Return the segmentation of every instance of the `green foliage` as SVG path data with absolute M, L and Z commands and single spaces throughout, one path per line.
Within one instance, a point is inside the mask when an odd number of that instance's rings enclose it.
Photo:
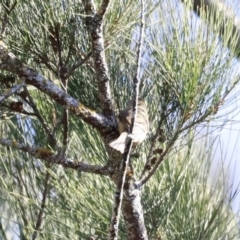
M 213 155 L 211 146 L 209 151 L 206 151 L 206 145 L 192 144 L 191 139 L 188 139 L 188 145 L 181 149 L 176 148 L 173 154 L 164 163 L 158 172 L 148 184 L 144 190 L 143 195 L 143 202 L 145 209 L 145 217 L 149 231 L 149 239 L 157 239 L 158 236 L 164 239 L 229 239 L 238 239 L 239 235 L 239 231 L 237 228 L 237 220 L 231 209 L 231 201 L 226 190 L 226 169 L 223 170 L 219 168 L 218 174 L 213 177 L 211 172 Z
M 193 138 L 189 133 L 199 124 L 209 120 L 219 109 L 239 80 L 233 70 L 234 58 L 223 42 L 203 24 L 191 16 L 180 6 L 173 5 L 176 1 L 146 1 L 146 26 L 143 50 L 141 94 L 147 99 L 151 125 L 149 139 L 135 151 L 141 153 L 138 159 L 132 162 L 139 177 L 154 135 L 159 125 L 166 140 L 156 146 L 165 149 L 171 145 L 167 158 L 153 177 L 142 190 L 142 196 L 145 213 L 145 221 L 150 239 L 237 239 L 239 235 L 235 218 L 221 181 L 213 182 L 209 181 L 209 172 L 212 159 L 211 150 L 192 146 Z M 27 154 L 7 148 L 0 147 L 0 205 L 1 211 L 0 238 L 7 239 L 7 234 L 16 235 L 22 240 L 26 236 L 32 236 L 40 211 L 45 188 L 47 190 L 43 221 L 39 239 L 87 239 L 91 236 L 96 236 L 100 239 L 106 239 L 112 206 L 114 186 L 108 178 L 90 174 L 86 174 L 45 163 L 31 157 Z M 9 16 L 4 40 L 17 57 L 61 87 L 59 68 L 63 65 L 70 69 L 68 93 L 93 110 L 99 112 L 98 90 L 93 62 L 90 56 L 84 64 L 78 64 L 92 52 L 85 23 L 85 14 L 81 1 L 39 1 L 28 1 L 20 0 Z M 111 89 L 116 111 L 121 109 L 130 97 L 133 77 L 136 70 L 136 55 L 140 5 L 138 1 L 111 1 L 104 22 L 104 32 L 107 64 L 109 69 Z M 0 136 L 31 145 L 52 147 L 43 124 L 36 115 L 12 114 L 8 107 L 12 101 L 22 101 L 21 95 L 14 95 L 1 105 L 1 110 L 7 117 L 1 119 L 0 128 Z M 74 160 L 99 165 L 107 164 L 108 158 L 102 140 L 98 133 L 76 116 L 69 115 L 69 142 L 65 155 Z M 27 87 L 40 115 L 44 120 L 49 129 L 53 129 L 57 140 L 57 145 L 61 146 L 63 139 L 63 126 L 59 124 L 63 116 L 64 108 L 55 103 L 51 98 L 33 87 Z M 120 228 L 119 239 L 127 239 L 122 221 Z M 34 110 L 24 101 L 24 109 L 30 113 Z M 3 1 L 0 10 L 1 16 L 5 13 Z M 230 43 L 235 48 L 236 40 L 233 36 Z M 1 83 L 7 75 L 4 71 L 0 77 Z M 3 93 L 8 87 L 2 84 L 0 89 Z M 18 82 L 17 76 L 11 76 Z M 10 6 L 15 2 L 10 0 Z M 97 1 L 97 6 L 102 5 Z

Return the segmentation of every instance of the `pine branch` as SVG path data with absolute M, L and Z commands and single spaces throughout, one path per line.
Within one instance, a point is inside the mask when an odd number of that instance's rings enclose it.
M 43 160 L 49 163 L 51 163 L 61 165 L 65 168 L 69 168 L 74 169 L 81 172 L 92 173 L 102 175 L 111 175 L 112 173 L 112 169 L 107 166 L 104 166 L 92 165 L 81 162 L 77 162 L 60 154 L 55 154 L 52 150 L 45 148 L 38 147 L 32 146 L 27 145 L 16 142 L 9 139 L 0 138 L 0 145 L 17 149 L 27 153 L 31 156 L 41 160 Z
M 63 154 L 64 154 L 67 148 L 68 141 L 69 137 L 69 114 L 67 109 L 65 109 L 63 115 L 63 143 L 62 141 L 63 147 Z
M 14 94 L 18 91 L 25 86 L 25 83 L 20 83 L 22 84 L 18 84 L 9 89 L 6 90 L 5 93 L 3 93 L 0 97 L 0 103 L 5 100 L 9 97 Z
M 115 125 L 114 119 L 110 119 L 88 108 L 66 93 L 52 82 L 23 63 L 15 57 L 15 55 L 11 53 L 3 42 L 0 42 L 0 69 L 5 70 L 9 72 L 17 74 L 20 78 L 25 80 L 25 83 L 34 86 L 41 91 L 48 95 L 53 99 L 72 113 L 79 116 L 83 120 L 99 130 L 100 133 L 104 135 L 107 131 L 112 129 Z
M 76 69 L 82 65 L 91 57 L 92 53 L 91 51 L 90 53 L 89 53 L 84 57 L 86 58 L 81 59 L 73 64 L 69 69 L 68 72 L 68 77 L 72 75 L 72 74 Z
M 225 93 L 223 97 L 213 106 L 206 110 L 206 111 L 201 117 L 196 120 L 191 122 L 185 126 L 183 125 L 187 122 L 183 122 L 182 121 L 181 126 L 179 126 L 171 140 L 169 142 L 166 148 L 161 154 L 159 158 L 156 162 L 153 168 L 149 171 L 148 175 L 144 178 L 144 173 L 146 172 L 147 168 L 146 169 L 147 163 L 145 166 L 143 172 L 141 176 L 141 180 L 139 183 L 140 186 L 144 185 L 154 174 L 156 172 L 160 165 L 164 160 L 164 159 L 170 151 L 172 147 L 180 135 L 182 133 L 187 130 L 192 128 L 198 124 L 205 121 L 208 117 L 212 115 L 217 113 L 219 109 L 219 106 L 223 103 L 225 99 L 234 87 L 235 83 L 225 92 Z M 155 141 L 157 136 L 158 136 L 158 131 L 161 129 L 157 129 L 156 133 L 154 136 L 153 140 Z
M 155 173 L 159 167 L 160 165 L 163 161 L 165 157 L 169 152 L 174 144 L 178 138 L 180 133 L 180 130 L 179 130 L 177 131 L 176 131 L 170 142 L 168 144 L 166 148 L 163 152 L 158 160 L 152 169 L 151 169 L 146 177 L 141 179 L 139 183 L 139 187 L 143 186 L 148 180 L 149 182 L 149 180 Z
M 65 154 L 67 147 L 67 145 L 69 137 L 69 113 L 68 109 L 64 109 L 63 112 L 63 122 L 62 120 L 63 126 L 63 142 L 62 140 L 63 147 L 63 152 L 62 150 L 61 154 Z M 60 74 L 60 77 L 63 85 L 63 89 L 66 94 L 68 91 L 68 78 L 66 78 Z
M 108 7 L 110 1 L 108 0 L 103 0 L 102 3 L 102 4 L 99 10 L 98 11 L 98 15 L 102 17 L 102 19 L 105 14 Z
M 141 60 L 143 40 L 144 28 L 144 1 L 142 0 L 141 13 L 141 21 L 139 43 L 137 55 L 137 63 L 136 74 L 133 80 L 133 101 L 132 99 L 133 105 L 131 123 L 127 139 L 126 138 L 126 143 L 122 161 L 120 172 L 118 177 L 119 177 L 115 194 L 114 202 L 114 206 L 112 214 L 109 232 L 108 239 L 113 240 L 117 240 L 119 223 L 122 204 L 123 198 L 124 185 L 131 198 L 127 198 L 127 201 L 131 201 L 135 198 L 131 197 L 136 194 L 139 198 L 139 190 L 134 185 L 135 180 L 132 176 L 132 173 L 128 174 L 128 176 L 126 179 L 129 164 L 130 160 L 130 155 L 133 143 L 132 135 L 137 115 L 137 111 L 139 92 L 140 78 Z M 139 204 L 137 204 L 138 208 L 135 208 L 136 214 L 132 212 L 132 217 L 137 215 L 137 219 L 134 219 L 135 223 L 139 223 L 138 220 L 141 219 L 142 227 L 138 233 L 137 239 L 147 239 L 147 235 L 145 227 L 141 209 L 142 209 L 141 204 L 139 200 Z M 125 217 L 125 222 L 127 219 Z
M 112 108 L 111 98 L 110 83 L 109 84 L 110 79 L 108 69 L 106 62 L 104 48 L 103 25 L 103 17 L 107 9 L 109 2 L 108 0 L 104 0 L 101 7 L 96 14 L 96 8 L 92 0 L 82 0 L 85 7 L 85 11 L 87 16 L 86 19 L 86 24 L 89 34 L 92 50 L 92 56 L 94 63 L 94 67 L 96 74 L 98 84 L 99 94 L 99 98 L 104 115 L 105 114 L 111 117 L 115 116 Z
M 40 210 L 38 214 L 36 225 L 34 231 L 32 238 L 32 240 L 38 239 L 37 238 L 38 234 L 41 230 L 43 220 L 43 216 L 46 205 L 48 189 L 49 189 L 50 173 L 48 172 L 47 171 L 45 179 L 44 188 L 42 196 L 42 200 Z
M 53 149 L 57 143 L 57 141 L 55 137 L 53 131 L 52 133 L 44 119 L 38 110 L 37 106 L 35 105 L 34 101 L 31 96 L 28 90 L 27 89 L 26 87 L 25 90 L 27 93 L 27 95 L 29 99 L 29 103 L 33 110 L 35 114 L 35 115 L 38 119 L 42 125 L 45 131 L 49 138 L 50 144 L 50 145 Z
M 236 49 L 231 47 L 232 42 L 230 41 L 227 42 L 229 48 L 234 51 L 235 55 L 239 58 L 240 52 L 240 22 L 233 10 L 229 7 L 222 1 L 214 0 L 192 0 L 193 4 L 193 9 L 196 14 L 201 17 L 202 12 L 209 12 L 211 15 L 217 13 L 219 16 L 221 23 L 221 28 L 219 32 L 217 34 L 221 37 L 223 37 L 225 32 L 226 32 L 226 25 L 230 22 L 232 22 L 232 26 L 231 33 L 228 33 L 228 36 L 231 36 L 232 39 L 237 34 L 237 38 Z M 185 4 L 186 0 L 180 0 Z M 215 22 L 219 22 L 219 18 L 218 20 L 217 18 Z M 213 28 L 214 30 L 214 26 L 210 26 Z
M 19 1 L 15 0 L 10 8 L 10 5 L 9 7 L 10 1 L 6 1 L 5 5 L 4 3 L 2 3 L 4 11 L 2 22 L 1 36 L 4 36 L 6 31 L 7 26 L 9 18 L 9 17 L 11 13 L 15 8 L 18 2 Z
M 51 63 L 47 55 L 41 52 L 41 50 L 36 47 L 38 46 L 34 46 L 34 49 L 29 49 L 29 53 L 30 52 L 34 55 L 36 55 L 38 59 L 37 60 L 38 63 L 44 64 L 47 68 L 48 69 L 57 76 L 58 74 L 57 67 L 54 68 L 52 65 L 53 65 L 52 61 Z
M 162 121 L 159 121 L 158 124 L 156 131 L 154 135 L 151 139 L 151 144 L 149 152 L 147 158 L 147 160 L 144 166 L 143 170 L 141 174 L 141 179 L 143 179 L 143 177 L 148 169 L 148 166 L 151 165 L 151 160 L 150 160 L 153 154 L 154 149 L 157 141 L 158 136 L 159 138 L 159 133 L 162 123 Z

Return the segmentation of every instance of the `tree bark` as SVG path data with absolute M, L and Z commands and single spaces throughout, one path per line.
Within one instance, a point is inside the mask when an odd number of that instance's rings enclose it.
M 129 239 L 132 240 L 147 240 L 148 238 L 146 228 L 144 222 L 143 208 L 141 203 L 140 190 L 141 189 L 137 188 L 135 180 L 131 176 L 127 176 L 124 189 L 124 195 L 122 205 L 122 211 L 124 219 L 126 226 L 126 231 Z

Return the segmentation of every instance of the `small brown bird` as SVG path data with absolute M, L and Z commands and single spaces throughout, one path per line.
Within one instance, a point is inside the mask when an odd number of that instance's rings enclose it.
M 134 128 L 132 133 L 133 145 L 134 146 L 136 146 L 145 140 L 146 137 L 149 129 L 149 118 L 146 105 L 144 101 L 141 99 L 138 100 L 137 116 L 136 116 Z M 122 153 L 124 152 L 126 138 L 130 127 L 132 115 L 132 101 L 129 101 L 126 108 L 124 110 L 120 111 L 118 118 L 118 126 L 120 135 L 117 139 L 110 143 L 110 146 L 118 151 Z

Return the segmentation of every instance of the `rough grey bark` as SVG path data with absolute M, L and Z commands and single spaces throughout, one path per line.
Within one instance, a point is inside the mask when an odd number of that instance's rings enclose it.
M 94 62 L 94 70 L 95 68 L 99 92 L 99 97 L 101 104 L 103 114 L 114 120 L 115 118 L 114 113 L 112 109 L 110 87 L 109 83 L 110 79 L 106 62 L 104 48 L 103 25 L 103 17 L 106 11 L 109 1 L 107 0 L 102 1 L 101 7 L 97 10 L 93 1 L 91 0 L 81 0 L 84 5 L 86 14 L 86 25 L 88 29 L 89 35 L 89 39 L 91 43 L 92 49 L 92 55 Z M 138 194 L 138 198 L 125 197 L 125 203 L 122 209 L 129 239 L 136 240 L 147 239 L 146 229 L 144 224 L 143 211 L 141 206 L 139 192 Z M 113 168 L 113 173 L 111 176 L 112 180 L 117 184 L 121 170 L 122 155 L 108 147 L 109 140 L 113 140 L 112 137 L 113 135 L 110 133 L 106 135 L 104 140 L 107 151 L 110 157 L 109 165 L 112 170 Z M 134 188 L 128 188 L 129 193 L 130 197 L 134 195 Z M 136 199 L 138 200 L 138 204 L 135 204 Z M 134 96 L 136 101 L 137 96 Z M 134 178 L 129 178 L 132 180 Z
M 105 58 L 104 47 L 104 42 L 102 28 L 102 19 L 105 12 L 108 1 L 103 1 L 102 7 L 98 11 L 94 11 L 94 6 L 92 1 L 82 1 L 85 5 L 86 11 L 89 18 L 86 19 L 90 35 L 90 40 L 92 44 L 92 57 L 94 61 L 94 67 L 98 84 L 99 95 L 103 114 L 97 113 L 85 106 L 51 81 L 18 59 L 7 47 L 3 42 L 0 42 L 0 69 L 17 75 L 22 82 L 21 87 L 25 85 L 32 85 L 47 95 L 68 110 L 93 127 L 97 129 L 103 138 L 108 154 L 110 159 L 107 166 L 92 166 L 83 162 L 77 163 L 61 154 L 56 154 L 52 151 L 46 148 L 39 148 L 34 146 L 30 147 L 20 143 L 7 139 L 0 139 L 0 144 L 4 146 L 9 146 L 20 150 L 27 153 L 36 158 L 49 162 L 59 164 L 67 168 L 71 168 L 82 171 L 103 175 L 108 175 L 116 183 L 119 175 L 122 155 L 109 147 L 108 144 L 116 135 L 116 120 L 115 115 L 112 109 L 108 70 Z M 135 181 L 134 177 L 130 175 L 126 183 L 124 201 L 122 210 L 129 239 L 136 240 L 147 239 L 147 235 L 143 215 L 143 211 L 140 199 L 140 190 L 135 188 Z M 8 97 L 16 91 L 13 87 L 7 95 L 3 97 Z
M 83 162 L 79 162 L 69 158 L 61 154 L 57 154 L 52 151 L 52 150 L 45 148 L 30 146 L 8 139 L 4 138 L 0 138 L 0 145 L 14 148 L 22 151 L 27 153 L 31 156 L 42 160 L 48 163 L 52 163 L 61 165 L 65 168 L 69 168 L 74 169 L 78 171 L 83 172 L 109 176 L 112 173 L 110 168 L 106 166 L 101 166 L 88 164 Z
M 125 184 L 124 188 L 124 192 L 125 194 L 123 198 L 122 207 L 122 211 L 125 223 L 126 222 L 127 223 L 126 228 L 127 234 L 129 239 L 134 240 L 144 240 L 148 239 L 146 228 L 144 222 L 143 208 L 142 207 L 140 194 L 140 190 L 137 185 L 135 180 L 132 175 L 127 175 Z
M 127 226 L 126 227 L 129 238 L 132 239 L 147 240 L 148 238 L 146 228 L 144 223 L 144 219 L 140 195 L 140 189 L 136 187 L 136 181 L 131 177 L 129 178 L 127 177 L 130 160 L 130 155 L 133 144 L 133 138 L 127 137 L 126 143 L 118 179 L 117 187 L 114 200 L 114 206 L 111 219 L 109 234 L 109 239 L 112 240 L 112 239 L 117 240 L 118 236 L 118 229 L 121 209 L 122 209 L 125 221 Z M 140 34 L 138 43 L 137 60 L 136 62 L 137 64 L 136 74 L 133 80 L 132 108 L 131 124 L 130 125 L 129 134 L 132 136 L 136 120 L 137 123 L 138 101 L 139 96 L 140 76 L 141 62 L 144 28 L 144 1 L 142 0 L 141 5 L 141 21 Z M 125 184 L 126 188 L 123 188 Z M 125 204 L 122 204 L 124 200 Z M 131 224 L 131 219 L 133 221 Z M 125 196 L 122 194 L 125 193 Z
M 98 129 L 100 133 L 105 134 L 111 125 L 113 128 L 115 123 L 111 118 L 108 118 L 88 108 L 65 92 L 65 91 L 60 88 L 51 81 L 46 78 L 29 67 L 16 58 L 14 54 L 13 55 L 1 41 L 0 43 L 0 69 L 5 70 L 9 72 L 14 73 L 26 84 L 34 86 L 41 91 L 48 95 L 57 102 L 64 107 L 68 109 L 72 113 L 77 115 L 86 122 Z M 15 87 L 9 91 L 14 92 Z
M 104 49 L 103 26 L 103 17 L 106 12 L 109 2 L 109 0 L 103 1 L 100 8 L 97 12 L 93 1 L 89 0 L 82 0 L 85 7 L 85 11 L 87 15 L 86 19 L 86 23 L 90 38 L 92 49 L 92 55 L 94 62 L 94 70 L 95 68 L 99 92 L 99 98 L 104 115 L 105 114 L 110 117 L 114 117 L 114 113 L 112 109 L 111 96 L 110 85 L 109 83 L 110 79 L 106 62 Z

